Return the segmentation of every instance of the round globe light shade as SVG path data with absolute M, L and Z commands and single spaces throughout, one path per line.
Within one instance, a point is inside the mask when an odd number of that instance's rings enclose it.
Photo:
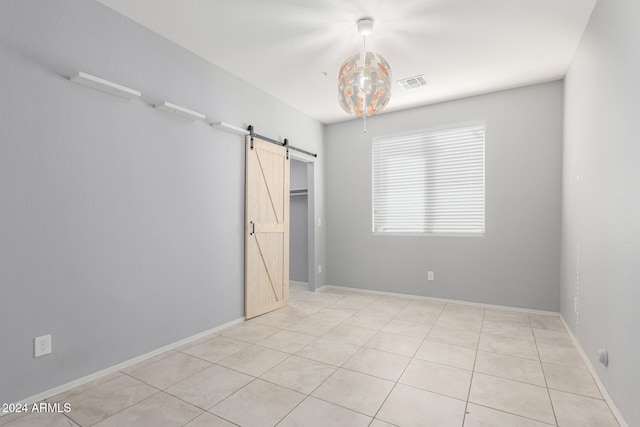
M 391 69 L 388 63 L 381 55 L 370 52 L 365 52 L 363 61 L 361 52 L 346 59 L 340 69 L 338 77 L 338 99 L 341 106 L 348 114 L 355 113 L 358 117 L 371 116 L 382 110 L 389 101 L 391 93 L 391 82 L 392 78 Z

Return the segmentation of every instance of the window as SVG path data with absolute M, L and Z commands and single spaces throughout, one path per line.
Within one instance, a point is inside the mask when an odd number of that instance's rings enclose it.
M 377 234 L 403 234 L 484 235 L 485 228 L 484 199 L 484 151 L 485 129 L 484 122 L 460 127 L 427 131 L 401 136 L 373 139 L 373 232 Z

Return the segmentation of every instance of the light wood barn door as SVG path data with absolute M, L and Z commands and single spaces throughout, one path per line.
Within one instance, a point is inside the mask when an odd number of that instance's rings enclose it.
M 248 319 L 282 307 L 288 304 L 289 296 L 289 216 L 290 164 L 285 147 L 270 143 L 254 137 L 252 145 L 251 136 L 246 136 L 246 207 L 245 256 L 245 317 Z

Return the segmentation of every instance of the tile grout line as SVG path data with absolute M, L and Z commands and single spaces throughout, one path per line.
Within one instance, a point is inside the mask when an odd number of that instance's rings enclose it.
M 322 381 L 309 393 L 305 395 L 305 398 L 282 418 L 277 422 L 275 426 L 279 424 L 292 412 L 306 400 L 311 397 L 322 401 L 331 405 L 334 405 L 342 408 L 371 418 L 372 422 L 375 418 L 350 408 L 345 407 L 341 405 L 331 402 L 325 400 L 317 396 L 313 396 L 313 393 L 317 390 L 327 381 L 341 369 L 344 364 L 352 357 L 356 354 L 359 349 L 363 348 L 365 345 L 360 345 L 358 350 L 355 352 L 344 362 L 339 366 L 334 365 L 316 360 L 308 358 L 294 354 L 298 357 L 313 361 L 315 362 L 322 363 L 335 368 L 334 372 Z M 313 342 L 300 349 L 299 352 L 313 343 Z M 316 341 L 326 335 L 326 333 L 321 336 L 317 337 Z M 323 338 L 330 341 L 338 342 L 340 341 L 331 340 Z M 352 317 L 361 311 L 357 311 Z M 368 303 L 363 309 L 369 305 Z M 342 325 L 342 322 L 337 325 Z
M 334 372 L 318 384 L 309 394 L 300 393 L 306 396 L 293 408 L 278 421 L 274 426 L 276 426 L 279 424 L 290 414 L 299 406 L 310 397 L 317 399 L 329 404 L 334 405 L 353 412 L 361 414 L 365 416 L 370 417 L 370 416 L 346 407 L 333 403 L 312 395 L 319 388 L 334 375 L 338 372 L 347 361 L 356 354 L 358 350 L 351 355 L 348 359 L 339 366 L 333 365 L 323 362 L 297 355 L 298 352 L 309 346 L 319 339 L 325 335 L 330 331 L 328 331 L 320 337 L 316 337 L 316 340 L 300 349 L 297 353 L 290 355 L 290 357 L 284 360 L 288 360 L 292 356 L 294 356 L 320 363 L 322 363 L 335 368 Z M 349 317 L 345 319 L 336 326 L 342 325 L 344 321 L 345 321 L 352 317 L 361 311 L 356 311 L 353 315 Z M 364 347 L 364 345 L 359 345 L 359 349 Z M 323 338 L 330 341 L 339 342 L 339 341 L 331 340 Z M 372 423 L 375 417 L 371 417 Z M 310 319 L 310 316 L 305 317 Z M 284 387 L 278 384 L 275 384 L 279 386 Z M 331 307 L 332 304 L 327 307 Z M 298 392 L 300 391 L 294 390 Z M 336 301 L 337 302 L 340 300 Z M 265 381 L 267 380 L 262 380 Z
M 546 389 L 549 400 L 554 418 L 556 427 L 558 425 L 558 421 L 555 408 L 551 396 L 550 391 L 547 380 L 543 365 L 542 366 L 542 361 L 538 347 L 538 343 L 534 333 L 534 339 L 536 350 L 537 351 L 540 365 L 540 367 L 543 373 L 543 377 L 545 382 Z
M 357 350 L 344 362 L 340 366 L 336 367 L 336 370 L 328 377 L 324 380 L 309 393 L 306 397 L 311 397 L 342 408 L 353 412 L 358 413 L 371 418 L 370 425 L 376 418 L 376 416 L 386 400 L 391 393 L 395 387 L 397 380 L 394 385 L 389 392 L 376 412 L 373 416 L 368 415 L 350 408 L 331 402 L 329 402 L 319 397 L 312 395 L 317 390 L 327 381 L 334 375 L 338 372 L 339 369 L 343 369 L 358 373 L 364 375 L 368 375 L 361 372 L 356 371 L 343 367 L 345 363 L 349 360 L 360 350 L 364 348 L 369 348 L 364 346 L 368 343 L 374 337 L 372 337 L 363 344 L 359 345 Z M 367 307 L 374 303 L 381 298 L 377 298 L 377 299 L 366 305 L 361 309 L 352 315 L 351 317 L 355 316 Z M 380 329 L 376 330 L 376 334 L 374 336 L 378 334 L 381 330 L 383 328 L 393 319 L 393 317 L 387 321 L 384 326 Z M 373 375 L 371 375 L 373 377 L 380 378 Z M 392 354 L 396 354 L 387 352 L 387 353 Z M 312 358 L 307 360 L 313 360 Z M 382 379 L 388 381 L 390 380 L 384 379 Z M 305 357 L 303 356 L 297 356 L 300 357 Z M 319 363 L 324 363 L 323 361 Z M 331 366 L 336 366 L 332 365 L 328 364 Z M 336 341 L 332 340 L 330 341 Z M 318 362 L 320 361 L 315 361 Z
M 482 319 L 480 323 L 480 329 L 478 337 L 478 343 L 476 347 L 475 352 L 474 363 L 473 363 L 471 379 L 469 384 L 463 417 L 462 427 L 463 427 L 466 421 L 466 416 L 468 413 L 468 409 L 471 390 L 476 370 L 475 371 L 479 349 L 482 332 L 483 324 L 484 326 L 485 309 L 483 309 Z
M 494 408 L 483 404 L 475 403 L 471 402 L 472 404 L 488 409 L 502 413 L 510 415 L 532 421 L 538 423 L 546 425 L 546 426 L 557 427 L 557 424 L 549 424 L 548 422 L 540 421 L 542 420 L 532 418 L 528 416 L 516 414 L 512 412 L 506 411 L 506 410 Z
M 152 397 L 158 394 L 163 392 L 163 390 L 146 382 L 141 380 L 121 371 L 117 371 L 123 375 L 121 376 L 126 376 L 132 379 L 155 389 L 156 391 L 148 396 L 127 406 L 101 420 L 98 421 L 92 425 L 105 421 L 114 416 L 126 410 L 135 405 L 139 404 Z M 76 394 L 73 394 L 69 397 L 78 395 L 95 388 L 109 383 L 119 378 L 115 378 L 102 384 L 99 384 L 93 387 L 91 387 Z M 64 413 L 64 415 L 77 425 L 82 426 L 82 424 L 74 419 L 68 414 Z M 195 405 L 190 404 L 191 406 Z
M 165 391 L 158 389 L 155 387 L 157 391 L 154 393 L 130 405 L 123 408 L 122 409 L 95 423 L 91 424 L 92 426 L 106 421 L 113 417 L 114 417 L 119 414 L 136 405 L 140 404 L 145 401 L 161 393 L 168 394 L 163 392 Z M 74 420 L 72 420 L 80 426 L 83 427 L 80 423 Z M 189 404 L 190 406 L 194 406 L 195 405 Z
M 354 369 L 345 368 L 344 365 L 345 361 L 343 364 L 339 366 L 328 364 L 330 366 L 336 367 L 336 372 L 338 368 L 339 369 L 343 369 L 362 374 L 367 375 L 384 380 L 391 381 L 386 378 L 379 377 L 375 375 L 365 373 L 353 370 Z M 315 396 L 312 396 L 312 393 L 323 384 L 326 380 L 326 378 L 322 383 L 315 388 L 310 394 L 306 395 L 305 400 L 307 396 L 308 397 L 313 397 L 320 400 L 327 402 L 327 403 L 342 407 L 345 409 L 355 412 L 359 412 L 358 411 L 354 411 L 353 409 L 341 406 L 331 402 L 325 401 L 325 400 Z M 441 314 L 445 311 L 444 308 L 438 313 L 438 317 L 434 323 L 430 325 L 430 326 L 429 330 L 425 336 L 426 337 L 421 340 L 423 344 L 426 340 L 431 329 L 436 325 L 437 321 Z M 487 375 L 499 378 L 510 380 L 515 382 L 519 382 L 525 384 L 533 385 L 537 385 L 538 384 L 533 384 L 522 381 L 512 379 L 498 376 L 497 375 L 485 374 Z M 298 357 L 305 358 L 305 359 L 317 362 L 326 364 L 327 363 L 323 362 L 312 359 L 307 358 L 303 356 L 298 356 L 298 355 L 294 353 L 294 354 L 289 353 L 290 357 L 291 355 L 295 355 Z M 403 373 L 411 362 L 415 359 L 415 354 L 417 353 L 417 349 L 409 362 L 403 371 Z M 316 339 L 321 338 L 341 343 L 343 341 L 331 340 L 327 338 L 323 338 L 324 336 L 317 337 L 314 336 Z M 387 354 L 396 355 L 398 354 L 394 353 L 388 352 L 384 350 L 374 349 L 375 350 L 387 353 Z M 399 382 L 399 380 L 402 375 L 402 373 L 399 378 L 395 383 L 393 389 L 392 387 L 392 392 L 393 390 L 397 384 L 403 384 Z M 368 348 L 369 347 L 365 347 L 366 343 L 364 344 L 357 345 L 360 349 L 364 348 Z M 281 386 L 280 384 L 273 383 L 273 384 L 290 389 L 290 390 L 298 392 L 297 390 L 291 389 L 285 386 Z M 418 390 L 424 390 L 423 388 L 406 385 L 412 388 L 414 388 Z M 480 344 L 476 345 L 476 358 L 479 350 L 479 345 Z M 525 325 L 525 323 L 523 322 L 508 322 L 507 320 L 507 323 L 515 323 Z M 509 413 L 511 412 L 499 411 L 502 412 L 507 413 L 516 416 L 520 416 L 521 415 Z M 516 356 L 511 356 L 513 357 L 522 358 L 520 359 L 527 360 L 534 360 L 532 359 L 523 358 Z M 441 395 L 447 397 L 451 397 L 440 393 L 432 392 L 435 394 Z M 387 321 L 387 324 L 391 321 L 395 319 L 395 316 L 393 317 Z M 474 368 L 471 372 L 475 372 L 475 357 L 474 360 Z M 381 329 L 376 330 L 377 332 L 381 332 L 384 327 Z M 483 312 L 483 321 L 481 322 L 484 322 L 484 309 Z M 341 323 L 337 325 L 340 325 L 344 324 L 344 321 Z M 519 338 L 507 337 L 508 338 L 518 339 Z M 527 340 L 523 340 L 523 341 L 532 342 L 532 341 Z M 466 403 L 469 404 L 468 399 L 467 397 Z M 352 317 L 356 315 L 359 312 L 356 312 Z M 419 322 L 408 322 L 411 323 L 421 323 Z M 394 334 L 397 335 L 403 336 L 405 335 L 399 334 Z M 266 380 L 262 379 L 263 381 L 269 382 L 271 382 Z M 364 415 L 369 417 L 370 416 L 366 414 L 362 414 Z M 494 352 L 493 353 L 500 354 L 502 353 Z M 346 360 L 348 361 L 353 355 Z M 446 366 L 450 366 L 441 364 L 439 365 Z M 481 333 L 482 327 L 482 326 L 481 326 L 480 331 Z M 464 346 L 463 346 L 463 348 L 469 348 Z M 540 363 L 540 359 L 538 359 L 539 364 Z M 261 379 L 262 378 L 257 377 L 257 379 Z M 386 397 L 385 400 L 382 405 L 383 405 L 386 400 Z M 528 325 L 530 329 L 532 327 Z M 499 335 L 495 335 L 499 337 L 501 336 Z M 495 411 L 495 408 L 491 408 L 489 409 L 494 409 Z M 415 337 L 409 337 L 412 338 L 417 338 Z M 305 334 L 311 336 L 313 335 Z M 348 319 L 348 318 L 344 320 L 349 320 Z M 366 306 L 362 308 L 366 308 Z M 365 328 L 363 329 L 367 329 L 369 328 Z M 368 330 L 372 330 L 374 329 L 370 329 Z M 535 344 L 535 340 L 533 343 Z M 506 356 L 510 356 L 512 355 L 508 355 Z M 436 363 L 438 362 L 434 362 L 432 363 Z M 485 405 L 481 405 L 479 406 L 483 406 Z M 529 417 L 525 417 L 523 418 L 527 418 Z M 353 326 L 356 327 L 358 326 Z M 348 343 L 351 344 L 353 343 Z M 255 344 L 258 345 L 260 344 Z M 448 344 L 451 345 L 453 344 Z M 285 359 L 286 360 L 289 358 Z M 425 390 L 428 391 L 430 390 Z M 375 420 L 375 415 L 374 418 Z
M 399 382 L 402 377 L 411 363 L 415 360 L 415 356 L 426 339 L 426 338 L 433 327 L 436 324 L 442 313 L 445 309 L 447 304 L 444 304 L 436 319 L 429 329 L 429 330 L 420 344 L 416 349 L 410 359 L 409 362 L 402 371 L 395 383 L 389 392 L 376 412 L 376 413 L 372 419 L 376 420 L 379 413 L 382 408 L 387 401 L 389 397 L 399 384 L 405 385 Z
M 428 334 L 433 327 L 436 324 L 434 323 L 433 323 L 430 328 L 429 332 L 428 331 L 425 337 L 426 338 L 423 338 L 422 342 L 424 342 L 428 336 Z M 417 350 L 415 351 L 409 363 L 415 359 L 415 355 L 417 351 Z M 476 359 L 479 349 L 479 345 L 480 344 L 476 345 Z M 360 349 L 364 348 L 368 348 L 364 346 L 367 343 L 360 345 L 359 346 Z M 337 369 L 349 369 L 347 368 L 343 368 L 344 363 Z M 388 320 L 386 324 L 388 324 L 391 320 L 395 319 L 395 316 Z M 475 372 L 475 362 L 476 360 L 474 358 L 474 368 L 472 372 Z M 395 382 L 394 387 L 399 383 L 399 378 L 398 381 Z M 439 318 L 441 313 L 445 310 L 441 310 L 438 316 Z M 377 332 L 381 332 L 383 330 L 381 329 L 377 329 Z M 340 323 L 344 325 L 344 321 L 348 320 L 346 318 L 345 320 Z M 349 408 L 344 408 L 352 411 L 354 411 L 353 410 Z M 404 374 L 404 372 L 408 366 L 408 364 L 403 371 Z M 530 360 L 532 359 L 529 359 L 524 358 L 522 359 Z M 355 315 L 360 312 L 357 312 L 353 315 Z M 539 364 L 540 363 L 540 359 L 538 359 Z M 469 403 L 467 397 L 467 404 Z M 377 414 L 379 412 L 376 412 L 376 416 Z M 394 353 L 389 353 L 392 354 L 396 354 Z M 366 308 L 366 306 L 362 308 Z M 484 317 L 483 315 L 483 319 L 484 321 Z M 379 351 L 383 351 L 385 350 L 381 350 Z M 530 328 L 532 327 L 530 326 L 529 326 Z M 373 375 L 372 375 L 372 376 L 376 377 Z M 524 340 L 527 341 L 529 340 Z M 535 340 L 534 343 L 535 345 Z M 537 351 L 537 346 L 536 349 Z M 298 356 L 301 357 L 303 356 Z M 354 371 L 357 372 L 359 371 Z M 401 375 L 400 378 L 402 375 L 401 373 Z M 419 389 L 421 388 L 416 388 Z M 319 399 L 322 400 L 324 399 Z M 332 402 L 327 402 L 330 403 Z M 384 406 L 384 401 L 383 404 Z M 341 405 L 336 405 L 339 406 Z M 517 414 L 512 414 L 515 415 Z M 375 420 L 375 415 L 374 418 Z M 517 323 L 516 321 L 515 323 Z M 517 357 L 516 355 L 515 357 Z M 527 382 L 526 384 L 528 384 Z M 412 388 L 414 388 L 413 386 Z M 436 394 L 438 394 L 437 392 Z M 310 396 L 309 394 L 308 396 Z M 481 404 L 480 406 L 482 406 Z M 356 410 L 355 412 L 357 412 Z M 502 410 L 501 412 L 503 412 Z M 506 413 L 508 413 L 507 411 Z M 365 413 L 364 415 L 366 415 Z M 525 418 L 527 418 L 526 416 Z M 384 329 L 384 326 L 383 327 Z M 316 388 L 317 390 L 317 387 Z M 315 389 L 314 390 L 315 392 Z M 392 390 L 393 392 L 393 389 Z M 312 392 L 313 394 L 313 391 Z M 385 400 L 386 402 L 386 399 Z
M 324 362 L 300 356 L 296 353 L 283 352 L 287 357 L 257 376 L 250 374 L 228 367 L 219 364 L 220 361 L 232 357 L 243 350 L 255 345 L 259 347 L 276 351 L 280 351 L 264 346 L 258 343 L 265 340 L 282 331 L 291 331 L 286 328 L 298 322 L 298 320 L 284 327 L 255 322 L 254 324 L 271 328 L 276 329 L 276 331 L 257 342 L 241 340 L 235 337 L 220 335 L 218 331 L 202 338 L 212 339 L 218 336 L 237 341 L 248 345 L 248 346 L 222 358 L 221 360 L 216 362 L 197 356 L 186 353 L 189 349 L 207 341 L 203 341 L 185 348 L 178 349 L 176 348 L 165 351 L 169 353 L 173 352 L 207 362 L 209 365 L 186 377 L 181 379 L 162 389 L 137 378 L 131 374 L 139 370 L 160 362 L 171 356 L 170 355 L 147 365 L 143 365 L 131 372 L 115 371 L 120 375 L 102 384 L 97 384 L 79 392 L 71 395 L 69 397 L 81 394 L 115 380 L 121 376 L 127 376 L 151 387 L 157 391 L 133 404 L 126 407 L 104 419 L 98 422 L 104 421 L 114 416 L 161 393 L 186 403 L 203 412 L 190 419 L 187 423 L 191 422 L 206 412 L 215 416 L 220 417 L 208 410 L 197 406 L 185 400 L 166 391 L 169 388 L 201 373 L 205 370 L 213 366 L 217 366 L 252 377 L 251 381 L 213 405 L 210 409 L 254 383 L 258 380 L 299 393 L 303 396 L 302 400 L 284 415 L 275 425 L 279 424 L 306 400 L 310 397 L 320 400 L 332 405 L 343 408 L 354 413 L 358 413 L 371 418 L 373 423 L 380 411 L 387 401 L 389 397 L 399 384 L 412 388 L 425 391 L 450 398 L 452 397 L 413 386 L 401 383 L 400 380 L 407 370 L 410 364 L 415 360 L 422 360 L 415 357 L 420 348 L 427 340 L 429 335 L 446 310 L 447 306 L 452 305 L 458 305 L 458 303 L 450 302 L 442 303 L 442 308 L 438 313 L 434 322 L 430 324 L 426 333 L 421 337 L 409 336 L 392 332 L 384 332 L 408 338 L 416 338 L 421 340 L 417 348 L 413 351 L 413 355 L 409 357 L 409 361 L 395 381 L 379 377 L 375 375 L 357 371 L 343 366 L 358 352 L 363 349 L 369 349 L 378 351 L 393 355 L 399 354 L 378 349 L 366 347 L 366 344 L 374 338 L 372 337 L 362 344 L 347 343 L 354 345 L 358 349 L 352 354 L 339 366 L 328 364 Z M 343 406 L 339 404 L 333 403 L 312 395 L 320 387 L 340 369 L 350 371 L 387 381 L 393 382 L 393 385 L 378 409 L 373 416 Z M 318 363 L 322 363 L 335 368 L 334 372 L 326 378 L 308 394 L 261 378 L 261 376 L 292 358 L 292 356 L 298 357 L 313 361 Z M 385 325 L 378 329 L 363 328 L 361 327 L 344 323 L 353 317 L 359 314 L 372 314 L 361 312 L 383 298 L 383 296 L 373 300 L 358 310 L 351 309 L 331 308 L 336 305 L 353 295 L 351 294 L 345 294 L 317 311 L 307 315 L 301 316 L 299 321 L 311 318 L 320 311 L 326 309 L 340 310 L 344 311 L 353 312 L 350 316 L 337 323 L 335 327 L 343 325 L 375 331 L 374 336 L 382 332 L 387 325 L 394 320 L 400 320 L 395 317 L 401 313 L 414 301 L 421 301 L 418 299 L 410 299 L 390 318 L 386 321 Z M 464 423 L 468 408 L 471 388 L 476 370 L 477 357 L 479 353 L 480 339 L 482 336 L 482 328 L 486 318 L 486 307 L 478 307 L 483 310 L 482 319 L 480 323 L 479 340 L 475 347 L 475 355 L 472 371 L 472 379 L 470 383 L 465 402 L 465 412 L 463 416 L 463 425 Z M 538 356 L 538 362 L 542 370 L 543 376 L 545 380 L 545 384 L 557 425 L 557 419 L 551 398 L 550 391 L 540 356 L 540 352 L 538 348 L 538 343 L 534 333 L 534 340 L 533 342 L 536 347 L 536 352 Z M 304 346 L 298 352 L 312 344 L 319 339 L 324 337 L 328 332 L 321 336 L 316 336 L 304 333 L 303 334 L 314 338 L 314 341 Z M 502 377 L 496 375 L 486 374 L 492 376 L 526 384 L 538 385 Z M 225 330 L 243 326 L 243 325 L 233 325 L 219 331 L 221 332 Z M 465 346 L 457 346 L 453 344 L 443 343 L 455 347 L 470 348 Z M 533 360 L 517 356 L 507 355 L 508 356 L 515 357 L 526 360 Z M 425 324 L 421 322 L 405 321 L 414 324 Z M 491 409 L 510 414 L 509 412 L 498 410 L 494 408 L 489 408 Z M 444 366 L 451 366 L 435 362 L 430 362 Z M 511 414 L 518 417 L 529 418 L 516 414 Z M 74 422 L 66 413 L 64 416 Z M 533 331 L 534 328 L 529 324 L 529 329 Z M 339 343 L 343 341 L 334 340 L 329 340 Z M 520 323 L 518 322 L 511 322 L 505 321 L 508 323 Z M 561 367 L 565 365 L 555 364 Z M 250 324 L 245 322 L 246 326 Z M 552 346 L 557 344 L 548 344 Z M 502 354 L 497 352 L 491 353 Z M 398 355 L 406 357 L 406 355 Z M 580 394 L 572 393 L 581 396 Z M 532 342 L 527 340 L 524 341 Z

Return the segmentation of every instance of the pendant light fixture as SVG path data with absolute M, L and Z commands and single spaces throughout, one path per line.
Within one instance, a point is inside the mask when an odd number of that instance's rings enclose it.
M 366 36 L 372 33 L 373 20 L 369 18 L 362 18 L 357 23 L 358 32 L 363 36 L 363 48 L 361 52 L 347 58 L 340 68 L 338 79 L 339 101 L 342 108 L 349 114 L 353 113 L 364 119 L 364 132 L 366 132 L 366 118 L 375 114 L 383 109 L 389 101 L 391 93 L 391 69 L 387 61 L 380 55 L 366 50 Z

